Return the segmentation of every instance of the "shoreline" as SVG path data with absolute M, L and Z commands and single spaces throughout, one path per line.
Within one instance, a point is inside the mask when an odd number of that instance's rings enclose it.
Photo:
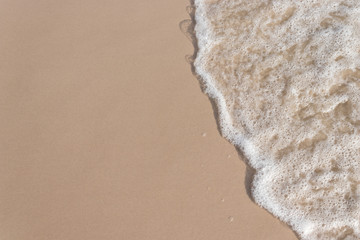
M 0 178 L 3 187 L 0 208 L 2 214 L 0 234 L 6 239 L 29 240 L 42 240 L 55 239 L 64 240 L 167 239 L 286 240 L 296 239 L 292 231 L 279 221 L 251 201 L 246 192 L 246 168 L 233 146 L 220 136 L 214 116 L 216 113 L 185 59 L 194 49 L 179 29 L 179 23 L 188 17 L 186 10 L 189 1 L 110 1 L 106 4 L 95 0 L 63 1 L 40 1 L 31 6 L 24 0 L 5 1 L 0 12 L 4 19 L 0 24 L 4 38 L 0 44 L 3 86 L 1 90 L 4 119 L 0 120 L 4 133 L 0 138 L 3 143 Z

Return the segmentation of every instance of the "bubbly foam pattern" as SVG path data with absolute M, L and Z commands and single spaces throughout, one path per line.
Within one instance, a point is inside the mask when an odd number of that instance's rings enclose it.
M 252 194 L 257 203 L 291 226 L 302 239 L 360 239 L 360 189 L 360 52 L 360 1 L 318 0 L 195 0 L 196 35 L 198 40 L 198 53 L 194 64 L 197 74 L 203 79 L 206 93 L 217 102 L 222 134 L 235 145 L 242 150 L 249 163 L 256 171 L 253 183 Z

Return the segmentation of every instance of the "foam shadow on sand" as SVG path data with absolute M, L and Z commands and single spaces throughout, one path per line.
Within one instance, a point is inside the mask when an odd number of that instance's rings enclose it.
M 192 73 L 198 80 L 200 84 L 200 87 L 203 93 L 205 93 L 204 80 L 196 72 L 194 64 L 194 61 L 196 58 L 198 50 L 198 46 L 197 39 L 195 33 L 195 27 L 196 23 L 195 16 L 195 10 L 194 1 L 192 0 L 190 2 L 191 4 L 186 9 L 191 19 L 184 20 L 179 23 L 179 27 L 183 34 L 192 42 L 194 49 L 193 55 L 186 55 L 185 60 L 190 64 Z M 255 171 L 255 170 L 248 165 L 246 159 L 243 154 L 239 149 L 235 147 L 237 151 L 239 156 L 246 164 L 246 170 L 245 185 L 247 194 L 252 201 L 254 202 L 251 192 L 251 185 Z M 216 99 L 212 98 L 207 95 L 211 103 L 218 130 L 222 136 L 219 117 L 218 105 Z

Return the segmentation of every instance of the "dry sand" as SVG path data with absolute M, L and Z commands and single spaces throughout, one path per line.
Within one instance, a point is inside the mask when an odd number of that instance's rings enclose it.
M 290 230 L 269 214 L 251 202 L 245 191 L 245 166 L 237 156 L 235 149 L 219 135 L 210 102 L 202 92 L 184 56 L 192 53 L 192 45 L 179 30 L 179 22 L 189 17 L 184 9 L 189 3 L 184 0 L 131 1 L 57 0 L 1 0 L 0 5 L 0 105 L 1 109 L 0 126 L 0 238 L 8 240 L 146 240 L 176 239 L 183 240 L 263 240 L 297 239 Z

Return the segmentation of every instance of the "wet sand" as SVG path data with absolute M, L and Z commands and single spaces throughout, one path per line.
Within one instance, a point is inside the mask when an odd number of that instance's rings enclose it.
M 245 191 L 245 165 L 237 156 L 235 149 L 219 135 L 210 102 L 202 92 L 184 56 L 193 52 L 192 45 L 179 29 L 179 23 L 188 17 L 186 10 L 187 1 L 100 1 L 88 0 L 66 1 L 42 0 L 29 2 L 24 0 L 2 0 L 0 11 L 0 104 L 1 108 L 0 161 L 0 235 L 2 239 L 31 240 L 77 240 L 160 239 L 213 240 L 217 239 L 266 240 L 296 239 L 290 229 L 251 202 Z

